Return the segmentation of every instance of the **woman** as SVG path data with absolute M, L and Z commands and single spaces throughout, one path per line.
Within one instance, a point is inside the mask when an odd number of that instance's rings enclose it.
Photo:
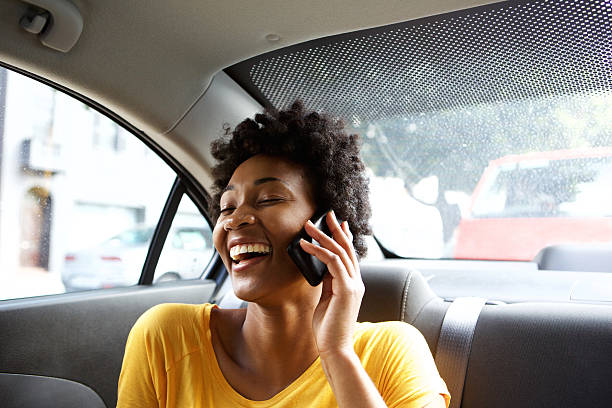
M 225 310 L 212 305 L 160 305 L 146 312 L 136 323 L 129 336 L 119 386 L 119 407 L 386 407 L 446 407 L 449 401 L 448 391 L 439 376 L 426 343 L 416 329 L 402 322 L 356 323 L 364 288 L 357 258 L 367 252 L 363 236 L 370 232 L 368 221 L 370 213 L 365 169 L 360 159 L 357 136 L 344 133 L 342 122 L 314 112 L 306 112 L 301 102 L 295 102 L 288 110 L 261 114 L 238 125 L 229 140 L 222 139 L 213 143 L 213 155 L 219 162 L 213 172 L 216 190 L 210 210 L 216 221 L 213 236 L 214 243 L 230 275 L 235 295 L 249 303 L 247 309 Z M 303 228 L 320 246 L 301 240 L 300 247 L 326 264 L 329 271 L 317 287 L 309 286 L 285 249 Z M 329 236 L 313 226 L 309 219 L 325 209 L 334 209 L 326 214 Z

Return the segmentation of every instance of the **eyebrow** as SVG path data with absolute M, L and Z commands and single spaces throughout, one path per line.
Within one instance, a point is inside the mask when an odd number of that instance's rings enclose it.
M 289 185 L 284 180 L 274 177 L 266 177 L 255 180 L 253 183 L 256 186 L 267 183 L 272 182 L 280 182 L 286 185 Z M 227 191 L 230 191 L 235 189 L 234 185 L 229 185 L 224 188 L 223 193 Z

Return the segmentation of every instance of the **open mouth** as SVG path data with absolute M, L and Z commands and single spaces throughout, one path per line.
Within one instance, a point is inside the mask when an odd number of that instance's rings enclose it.
M 271 254 L 272 250 L 271 246 L 264 244 L 242 244 L 233 246 L 230 250 L 230 256 L 234 264 L 238 264 L 242 261 L 259 257 L 267 256 Z

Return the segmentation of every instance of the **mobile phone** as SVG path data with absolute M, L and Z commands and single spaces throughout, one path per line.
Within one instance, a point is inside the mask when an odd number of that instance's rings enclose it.
M 299 243 L 301 238 L 309 242 L 313 242 L 313 240 L 306 232 L 303 227 L 300 232 L 291 242 L 287 248 L 287 252 L 298 268 L 304 277 L 311 286 L 316 286 L 320 284 L 327 270 L 327 266 L 314 256 L 307 253 L 302 249 Z M 318 229 L 322 230 L 329 235 L 329 229 L 327 226 L 325 219 L 328 211 L 325 211 L 321 216 L 319 212 L 315 213 L 313 223 Z M 314 244 L 318 244 L 315 240 Z

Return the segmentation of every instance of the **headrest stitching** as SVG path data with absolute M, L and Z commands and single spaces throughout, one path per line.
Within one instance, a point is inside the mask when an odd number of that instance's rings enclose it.
M 408 291 L 410 286 L 412 275 L 412 271 L 410 271 L 407 275 L 403 292 L 402 307 L 401 311 L 400 318 L 401 321 L 405 321 L 405 314 L 408 295 Z

